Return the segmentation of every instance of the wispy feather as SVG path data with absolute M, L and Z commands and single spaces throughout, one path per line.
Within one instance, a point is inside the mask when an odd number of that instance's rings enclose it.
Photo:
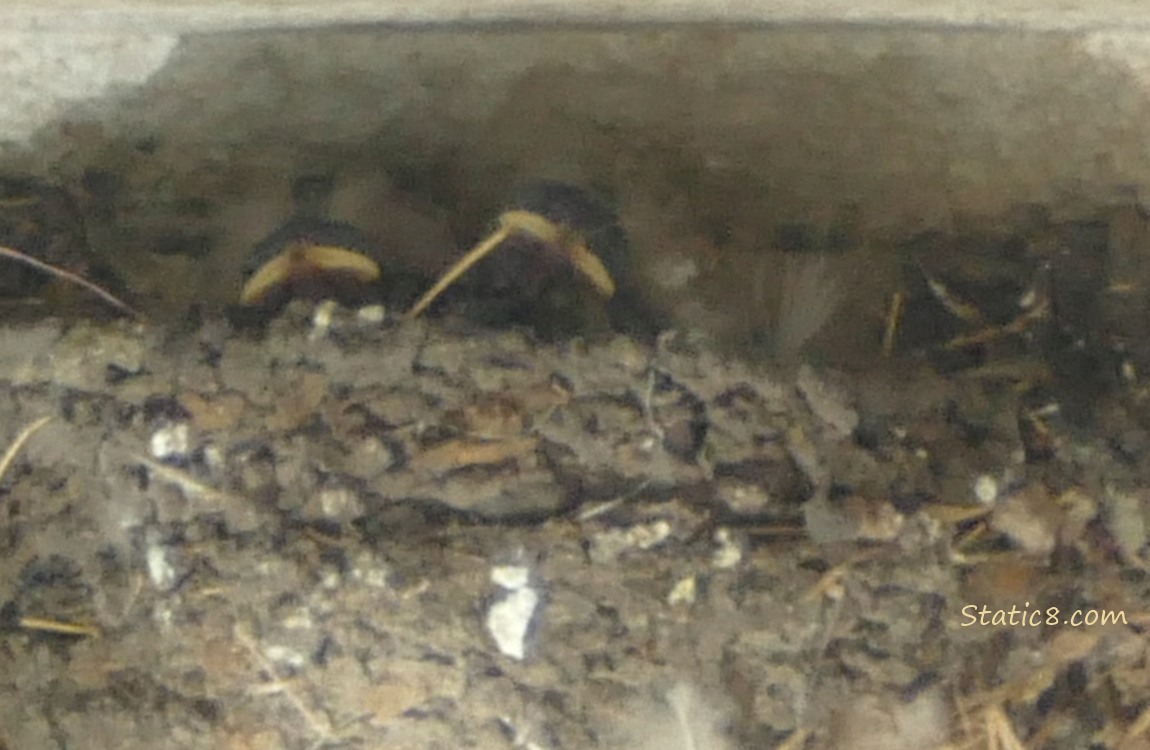
M 631 713 L 624 728 L 625 744 L 620 744 L 617 750 L 733 750 L 733 746 L 725 734 L 726 716 L 714 704 L 706 700 L 694 686 L 680 683 L 668 690 L 663 699 L 649 710 Z
M 782 262 L 780 298 L 773 328 L 773 353 L 782 362 L 793 362 L 801 350 L 827 323 L 839 307 L 843 296 L 843 289 L 838 277 L 832 270 L 827 255 L 819 253 L 789 253 Z

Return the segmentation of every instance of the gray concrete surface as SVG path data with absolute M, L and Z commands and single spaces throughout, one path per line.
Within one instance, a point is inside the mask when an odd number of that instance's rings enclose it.
M 903 24 L 1068 30 L 1149 27 L 1150 23 L 1144 4 L 1134 0 L 1052 2 L 1048 0 L 1008 0 L 956 3 L 943 0 L 727 0 L 723 2 L 693 2 L 689 0 L 585 0 L 575 3 L 558 0 L 385 0 L 337 0 L 329 3 L 310 0 L 233 0 L 225 3 L 206 0 L 23 0 L 5 4 L 0 11 L 0 21 L 6 28 L 90 30 L 94 28 L 169 31 L 244 29 L 275 27 L 309 27 L 327 24 L 488 22 L 501 21 L 619 23 L 661 21 L 724 21 L 762 23 L 824 23 Z

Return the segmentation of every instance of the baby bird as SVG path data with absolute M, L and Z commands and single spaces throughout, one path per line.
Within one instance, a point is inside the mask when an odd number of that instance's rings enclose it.
M 318 299 L 336 299 L 349 307 L 377 300 L 379 282 L 382 274 L 377 244 L 367 235 L 353 225 L 327 217 L 321 207 L 324 198 L 315 195 L 330 189 L 330 182 L 321 182 L 317 189 L 315 180 L 301 179 L 296 182 L 293 191 L 296 207 L 295 214 L 254 246 L 244 269 L 244 283 L 239 296 L 241 306 L 276 311 L 293 298 Z
M 614 212 L 583 189 L 558 181 L 535 181 L 516 191 L 498 218 L 495 229 L 455 263 L 405 314 L 410 320 L 422 314 L 445 290 L 490 254 L 491 259 L 475 270 L 479 278 L 466 305 L 469 313 L 489 324 L 525 324 L 545 335 L 579 332 L 587 329 L 612 328 L 617 314 L 635 299 L 630 276 L 628 239 Z
M 374 258 L 376 253 L 371 239 L 352 225 L 326 218 L 296 215 L 288 220 L 256 245 L 252 250 L 245 268 L 245 282 L 240 294 L 240 305 L 277 309 L 293 298 L 322 299 L 335 299 L 350 306 L 367 302 L 381 276 L 381 267 Z

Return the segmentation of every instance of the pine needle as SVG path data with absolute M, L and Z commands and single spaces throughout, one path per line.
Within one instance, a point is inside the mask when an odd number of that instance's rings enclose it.
M 49 416 L 45 416 L 35 421 L 26 426 L 17 436 L 10 445 L 0 460 L 0 480 L 2 480 L 9 467 L 14 460 L 19 451 L 31 436 L 40 429 L 53 418 Z
M 130 316 L 143 321 L 146 317 L 140 312 L 101 287 L 76 274 L 56 266 L 46 263 L 19 251 L 8 247 L 0 246 L 0 257 L 5 257 L 24 264 L 50 275 L 79 286 L 93 293 L 113 307 Z
M 1133 723 L 1127 730 L 1118 746 L 1119 750 L 1135 750 L 1141 741 L 1139 738 L 1150 736 L 1150 705 L 1143 710 Z
M 267 677 L 260 689 L 252 692 L 273 695 L 282 695 L 287 701 L 303 718 L 317 738 L 316 747 L 338 739 L 327 718 L 317 711 L 312 710 L 302 695 L 295 689 L 293 681 L 279 678 L 276 667 L 264 653 L 254 638 L 244 625 L 237 623 L 232 631 L 235 639 L 242 645 L 258 668 Z
M 641 719 L 633 728 L 637 739 L 636 747 L 646 750 L 729 750 L 731 746 L 720 727 L 724 722 L 722 713 L 706 701 L 696 688 L 683 682 L 672 687 L 665 696 L 665 708 Z
M 34 631 L 81 637 L 95 638 L 100 636 L 99 628 L 89 625 L 60 621 L 51 619 L 35 617 L 21 617 L 18 624 L 22 629 Z
M 794 361 L 802 348 L 821 331 L 838 310 L 843 298 L 843 285 L 825 254 L 789 254 L 783 258 L 781 274 L 782 291 L 773 331 L 775 356 L 782 362 Z

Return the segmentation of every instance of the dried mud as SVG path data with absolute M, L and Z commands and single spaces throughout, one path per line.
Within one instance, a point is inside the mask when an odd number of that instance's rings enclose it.
M 296 303 L 263 334 L 240 334 L 218 321 L 189 332 L 125 323 L 37 321 L 0 329 L 0 438 L 5 443 L 40 416 L 52 419 L 28 440 L 0 483 L 0 747 L 7 748 L 524 748 L 1009 748 L 1149 747 L 1150 679 L 1144 425 L 1137 397 L 1105 396 L 1091 425 L 1073 428 L 996 380 L 941 376 L 923 364 L 898 359 L 863 373 L 750 364 L 674 335 L 649 344 L 623 337 L 542 345 L 523 333 L 476 329 L 454 320 L 398 324 L 337 310 L 329 322 Z M 514 587 L 493 583 L 493 570 L 519 569 L 538 603 L 524 627 L 522 660 L 491 635 L 491 613 Z M 1121 612 L 1125 623 L 1076 627 L 1047 621 L 1047 609 Z M 968 622 L 971 607 L 1043 613 L 1027 625 Z

